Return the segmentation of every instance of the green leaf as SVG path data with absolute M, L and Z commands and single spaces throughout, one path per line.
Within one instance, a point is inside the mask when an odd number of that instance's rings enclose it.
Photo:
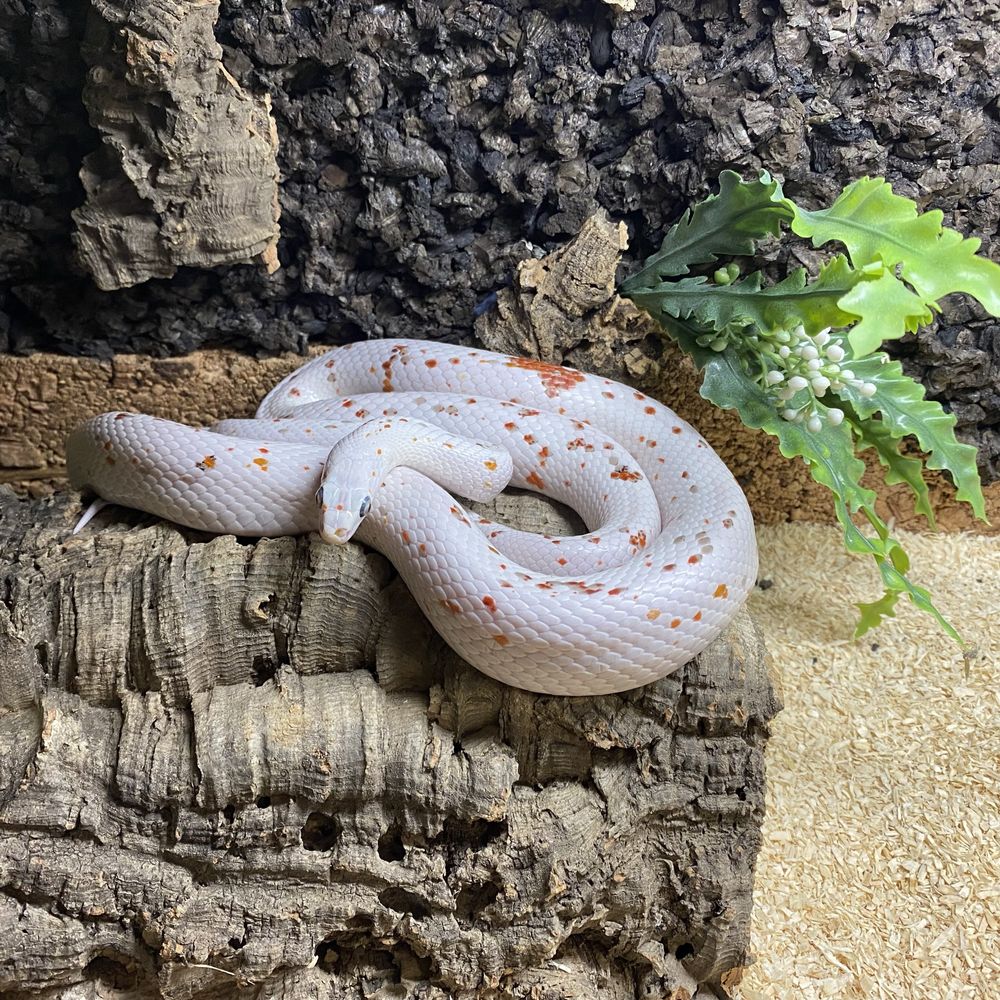
M 915 496 L 914 510 L 926 517 L 931 528 L 936 527 L 934 514 L 927 485 L 923 477 L 923 464 L 921 460 L 905 456 L 900 452 L 898 443 L 900 436 L 888 427 L 883 421 L 871 418 L 861 419 L 847 401 L 841 403 L 848 412 L 848 418 L 858 442 L 858 452 L 874 448 L 882 466 L 886 468 L 885 480 L 888 485 L 903 483 L 908 484 Z
M 692 265 L 714 262 L 721 255 L 746 255 L 754 253 L 757 240 L 779 233 L 782 221 L 790 221 L 793 214 L 791 205 L 782 198 L 779 184 L 762 171 L 756 180 L 745 182 L 733 171 L 722 171 L 719 195 L 710 196 L 686 211 L 665 237 L 660 251 L 646 259 L 641 269 L 622 284 L 619 293 L 630 298 L 635 291 L 648 287 L 666 277 L 688 273 Z
M 773 404 L 743 368 L 733 351 L 718 353 L 698 349 L 704 360 L 704 378 L 700 392 L 703 397 L 721 407 L 737 410 L 746 426 L 762 429 L 778 438 L 779 449 L 786 458 L 801 457 L 809 467 L 813 478 L 833 491 L 852 511 L 875 504 L 875 493 L 861 486 L 860 480 L 865 471 L 865 464 L 856 457 L 850 428 L 846 425 L 835 427 L 826 423 L 818 432 L 809 431 L 804 425 L 784 420 L 775 409 Z
M 942 227 L 943 213 L 937 210 L 919 214 L 914 201 L 895 194 L 884 178 L 862 178 L 846 187 L 830 208 L 816 211 L 802 210 L 787 199 L 783 200 L 793 211 L 792 229 L 798 235 L 811 238 L 813 245 L 818 247 L 830 241 L 839 241 L 847 247 L 853 265 L 857 270 L 879 261 L 888 269 L 899 267 L 901 276 L 914 290 L 928 311 L 941 298 L 954 292 L 964 292 L 974 297 L 994 316 L 1000 316 L 1000 265 L 976 255 L 981 241 Z M 872 334 L 867 330 L 863 342 L 870 343 Z
M 705 277 L 692 277 L 664 283 L 633 293 L 633 301 L 653 314 L 665 313 L 675 318 L 695 318 L 697 322 L 720 332 L 733 325 L 755 325 L 761 330 L 787 329 L 802 325 L 810 335 L 826 328 L 846 326 L 855 321 L 856 316 L 841 309 L 839 302 L 866 277 L 853 269 L 843 255 L 837 255 L 822 267 L 816 280 L 809 282 L 804 268 L 798 269 L 776 285 L 764 286 L 761 272 L 756 272 L 739 281 L 726 285 L 711 284 Z
M 897 339 L 907 332 L 914 332 L 934 318 L 929 305 L 889 271 L 882 269 L 878 275 L 856 283 L 838 302 L 839 308 L 860 318 L 848 333 L 848 340 L 856 356 L 868 355 L 877 350 L 884 340 Z
M 900 595 L 898 591 L 886 591 L 881 598 L 873 602 L 856 602 L 855 606 L 860 610 L 860 618 L 855 630 L 854 637 L 859 638 L 872 629 L 879 626 L 886 618 L 895 616 L 895 611 Z
M 941 628 L 958 643 L 965 645 L 959 634 L 935 607 L 927 590 L 910 582 L 904 574 L 908 566 L 908 560 L 899 543 L 890 536 L 887 525 L 878 517 L 873 508 L 864 508 L 863 512 L 876 529 L 877 538 L 868 537 L 854 524 L 847 506 L 837 497 L 835 507 L 838 520 L 844 530 L 845 545 L 850 552 L 871 556 L 875 559 L 882 577 L 885 593 L 877 602 L 857 603 L 861 617 L 854 636 L 859 637 L 878 625 L 887 616 L 893 614 L 899 596 L 905 594 L 916 607 L 935 618 Z
M 947 470 L 955 483 L 957 499 L 969 503 L 977 517 L 986 522 L 985 503 L 976 463 L 976 447 L 957 442 L 954 432 L 956 416 L 945 412 L 939 403 L 924 398 L 924 387 L 904 374 L 899 362 L 888 360 L 883 353 L 869 358 L 850 360 L 850 368 L 856 378 L 876 385 L 875 395 L 864 397 L 856 387 L 847 384 L 838 394 L 848 400 L 862 420 L 880 412 L 884 426 L 898 439 L 912 433 L 928 456 L 927 465 L 930 469 Z

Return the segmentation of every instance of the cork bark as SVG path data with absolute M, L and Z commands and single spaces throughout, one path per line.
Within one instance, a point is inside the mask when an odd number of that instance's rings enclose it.
M 73 213 L 77 259 L 100 289 L 107 291 L 173 275 L 180 266 L 210 267 L 259 260 L 267 274 L 277 269 L 278 205 L 277 129 L 270 112 L 270 96 L 251 94 L 226 70 L 214 32 L 220 6 L 211 0 L 144 0 L 127 3 L 104 1 L 92 4 L 82 51 L 89 67 L 83 98 L 92 125 L 101 133 L 101 147 L 84 158 L 80 174 L 87 198 Z
M 128 998 L 392 996 L 402 998 L 725 997 L 746 964 L 753 866 L 760 842 L 767 723 L 779 707 L 759 635 L 746 614 L 698 660 L 657 684 L 621 696 L 571 699 L 524 694 L 481 676 L 442 645 L 385 559 L 358 546 L 326 547 L 315 536 L 246 542 L 181 530 L 137 513 L 109 508 L 77 536 L 70 533 L 80 507 L 72 498 L 22 501 L 0 492 L 0 994 L 14 998 L 104 996 Z M 573 523 L 541 498 L 504 496 L 498 514 L 534 530 L 566 531 Z
M 518 262 L 558 249 L 599 209 L 628 226 L 624 271 L 653 250 L 687 205 L 710 192 L 721 169 L 770 170 L 803 207 L 819 208 L 859 175 L 883 175 L 921 206 L 942 208 L 947 225 L 984 239 L 983 252 L 1000 260 L 1000 137 L 994 76 L 1000 29 L 989 1 L 893 0 L 878 4 L 667 0 L 549 4 L 535 0 L 481 1 L 445 9 L 427 1 L 221 0 L 215 31 L 226 67 L 246 93 L 269 97 L 279 136 L 282 268 L 271 276 L 259 267 L 183 268 L 172 278 L 105 293 L 71 268 L 72 211 L 85 200 L 78 177 L 81 160 L 100 144 L 81 101 L 88 67 L 82 56 L 87 8 L 116 9 L 117 3 L 16 2 L 0 5 L 0 79 L 9 98 L 1 138 L 0 209 L 0 351 L 43 350 L 110 357 L 113 353 L 178 355 L 209 346 L 276 352 L 364 337 L 430 336 L 467 341 L 474 319 L 511 280 Z M 961 433 L 980 446 L 980 468 L 988 481 L 1000 478 L 1000 340 L 997 323 L 967 299 L 953 297 L 931 329 L 892 348 L 907 369 L 956 414 Z M 801 245 L 774 272 L 815 258 Z M 146 138 L 141 134 L 127 152 L 143 161 Z M 160 0 L 157 10 L 180 6 L 180 0 Z M 214 2 L 191 10 L 205 19 Z

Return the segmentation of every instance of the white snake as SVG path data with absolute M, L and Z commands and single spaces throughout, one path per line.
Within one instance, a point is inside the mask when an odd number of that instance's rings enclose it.
M 735 479 L 702 437 L 668 408 L 618 382 L 531 360 L 425 341 L 369 341 L 337 348 L 295 370 L 263 399 L 255 420 L 226 421 L 207 431 L 136 413 L 107 413 L 76 428 L 67 443 L 70 480 L 111 502 L 134 507 L 196 529 L 253 536 L 291 535 L 318 529 L 328 542 L 344 543 L 354 534 L 392 561 L 436 630 L 464 658 L 484 673 L 514 686 L 550 694 L 593 695 L 627 690 L 665 676 L 698 654 L 733 618 L 756 581 L 757 553 L 750 509 Z M 442 486 L 471 499 L 488 499 L 509 482 L 569 504 L 583 517 L 590 534 L 557 538 L 517 531 L 468 513 Z

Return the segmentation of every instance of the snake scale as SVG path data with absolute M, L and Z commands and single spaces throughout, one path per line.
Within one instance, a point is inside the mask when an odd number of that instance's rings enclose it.
M 543 362 L 433 342 L 385 340 L 348 344 L 313 359 L 289 375 L 264 398 L 254 420 L 227 420 L 208 430 L 143 415 L 113 411 L 79 425 L 66 444 L 72 485 L 198 530 L 247 536 L 291 535 L 316 530 L 332 544 L 356 537 L 391 560 L 437 631 L 465 660 L 492 677 L 523 689 L 550 694 L 593 695 L 629 690 L 667 675 L 704 649 L 733 618 L 756 581 L 757 553 L 751 513 L 741 489 L 728 469 L 697 431 L 662 404 L 618 382 Z M 577 510 L 589 530 L 584 535 L 553 537 L 525 532 L 473 515 L 451 495 L 488 500 L 509 483 L 563 502 Z

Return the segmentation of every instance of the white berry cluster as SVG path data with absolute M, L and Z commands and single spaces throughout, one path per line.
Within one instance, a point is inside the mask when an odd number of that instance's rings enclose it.
M 846 355 L 843 338 L 832 335 L 829 328 L 810 336 L 801 325 L 791 330 L 779 329 L 758 337 L 758 351 L 770 364 L 758 381 L 773 400 L 785 420 L 805 424 L 810 431 L 817 432 L 822 429 L 824 418 L 831 426 L 838 426 L 844 419 L 844 410 L 818 402 L 830 390 L 837 392 L 851 384 L 862 396 L 870 397 L 876 393 L 876 384 L 856 378 L 853 371 L 841 365 Z

